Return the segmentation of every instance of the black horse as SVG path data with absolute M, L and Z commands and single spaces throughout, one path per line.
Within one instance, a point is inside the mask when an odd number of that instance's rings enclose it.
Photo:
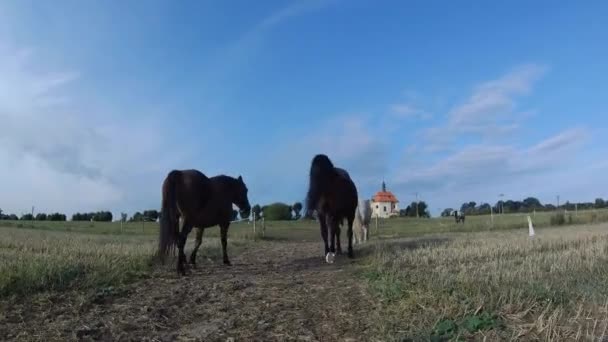
M 461 220 L 464 225 L 465 222 L 465 217 L 464 213 L 463 213 L 459 215 L 458 213 L 459 212 L 455 210 L 454 213 L 455 221 L 457 225 Z
M 307 214 L 316 211 L 320 226 L 321 234 L 324 242 L 326 262 L 333 263 L 336 253 L 335 240 L 337 236 L 337 254 L 342 254 L 340 243 L 340 226 L 345 218 L 347 222 L 348 252 L 349 259 L 354 257 L 352 245 L 353 223 L 358 202 L 357 188 L 346 170 L 335 167 L 328 157 L 323 154 L 318 154 L 312 160 L 310 171 L 310 182 L 306 200 Z
M 221 175 L 209 178 L 197 170 L 173 170 L 166 177 L 162 186 L 162 204 L 159 237 L 159 255 L 162 261 L 165 255 L 177 245 L 179 251 L 178 255 L 177 270 L 178 274 L 185 274 L 185 260 L 184 248 L 188 235 L 194 226 L 198 229 L 195 246 L 190 257 L 190 263 L 194 265 L 197 251 L 202 242 L 203 230 L 216 225 L 220 225 L 221 240 L 224 264 L 231 265 L 227 253 L 227 234 L 232 216 L 232 205 L 236 204 L 241 212 L 241 217 L 248 217 L 251 209 L 247 195 L 248 190 L 241 176 L 237 178 Z M 179 217 L 183 220 L 181 233 L 179 227 Z

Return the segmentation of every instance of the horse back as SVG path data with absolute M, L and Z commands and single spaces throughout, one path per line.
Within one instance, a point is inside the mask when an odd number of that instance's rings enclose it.
M 356 187 L 350 176 L 346 170 L 340 168 L 336 168 L 336 176 L 332 184 L 331 191 L 329 191 L 327 204 L 332 208 L 330 210 L 339 216 L 348 217 L 354 216 L 358 203 L 358 195 Z

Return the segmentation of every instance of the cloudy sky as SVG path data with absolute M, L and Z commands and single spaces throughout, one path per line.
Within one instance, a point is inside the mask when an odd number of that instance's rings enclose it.
M 0 2 L 0 209 L 19 214 L 30 210 L 63 212 L 111 210 L 115 213 L 160 207 L 160 185 L 171 169 L 196 168 L 207 174 L 242 175 L 249 187 L 251 203 L 292 202 L 304 199 L 310 160 L 317 153 L 324 153 L 350 172 L 357 183 L 361 197 L 371 197 L 384 179 L 403 204 L 412 201 L 415 193 L 428 202 L 434 214 L 444 207 L 458 207 L 463 201 L 496 202 L 500 193 L 513 200 L 535 195 L 543 202 L 592 200 L 597 197 L 608 197 L 607 160 L 608 44 L 607 2 L 501 2 L 377 1 L 362 0 L 260 1 L 57 1 L 49 2 L 11 0 Z

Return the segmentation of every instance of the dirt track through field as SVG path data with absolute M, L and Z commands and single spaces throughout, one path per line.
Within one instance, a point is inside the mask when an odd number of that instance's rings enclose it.
M 31 298 L 23 302 L 2 305 L 0 340 L 31 340 L 178 341 L 370 341 L 373 334 L 368 318 L 373 311 L 374 302 L 367 293 L 364 285 L 357 282 L 349 271 L 352 261 L 344 255 L 338 257 L 335 264 L 330 265 L 323 262 L 321 243 L 278 243 L 264 242 L 247 247 L 237 255 L 231 255 L 232 266 L 223 266 L 220 261 L 203 260 L 187 277 L 178 277 L 174 271 L 158 271 L 148 278 L 126 287 L 124 291 L 94 297 L 72 294 L 55 295 L 42 301 Z

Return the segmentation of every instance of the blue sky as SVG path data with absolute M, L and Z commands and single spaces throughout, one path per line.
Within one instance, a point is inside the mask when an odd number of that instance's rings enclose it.
M 328 0 L 251 2 L 247 1 L 70 1 L 5 1 L 0 4 L 0 143 L 0 177 L 5 180 L 0 197 L 0 209 L 21 214 L 34 204 L 38 210 L 67 212 L 101 210 L 132 211 L 160 207 L 160 185 L 167 172 L 176 168 L 196 168 L 207 174 L 242 175 L 249 187 L 251 203 L 304 200 L 310 159 L 317 153 L 325 153 L 352 174 L 362 197 L 371 197 L 384 179 L 404 205 L 412 201 L 416 192 L 429 203 L 434 214 L 444 207 L 458 207 L 463 201 L 497 202 L 499 192 L 514 200 L 533 195 L 543 201 L 581 201 L 608 196 L 606 150 L 608 47 L 607 3 L 603 2 L 479 2 Z

